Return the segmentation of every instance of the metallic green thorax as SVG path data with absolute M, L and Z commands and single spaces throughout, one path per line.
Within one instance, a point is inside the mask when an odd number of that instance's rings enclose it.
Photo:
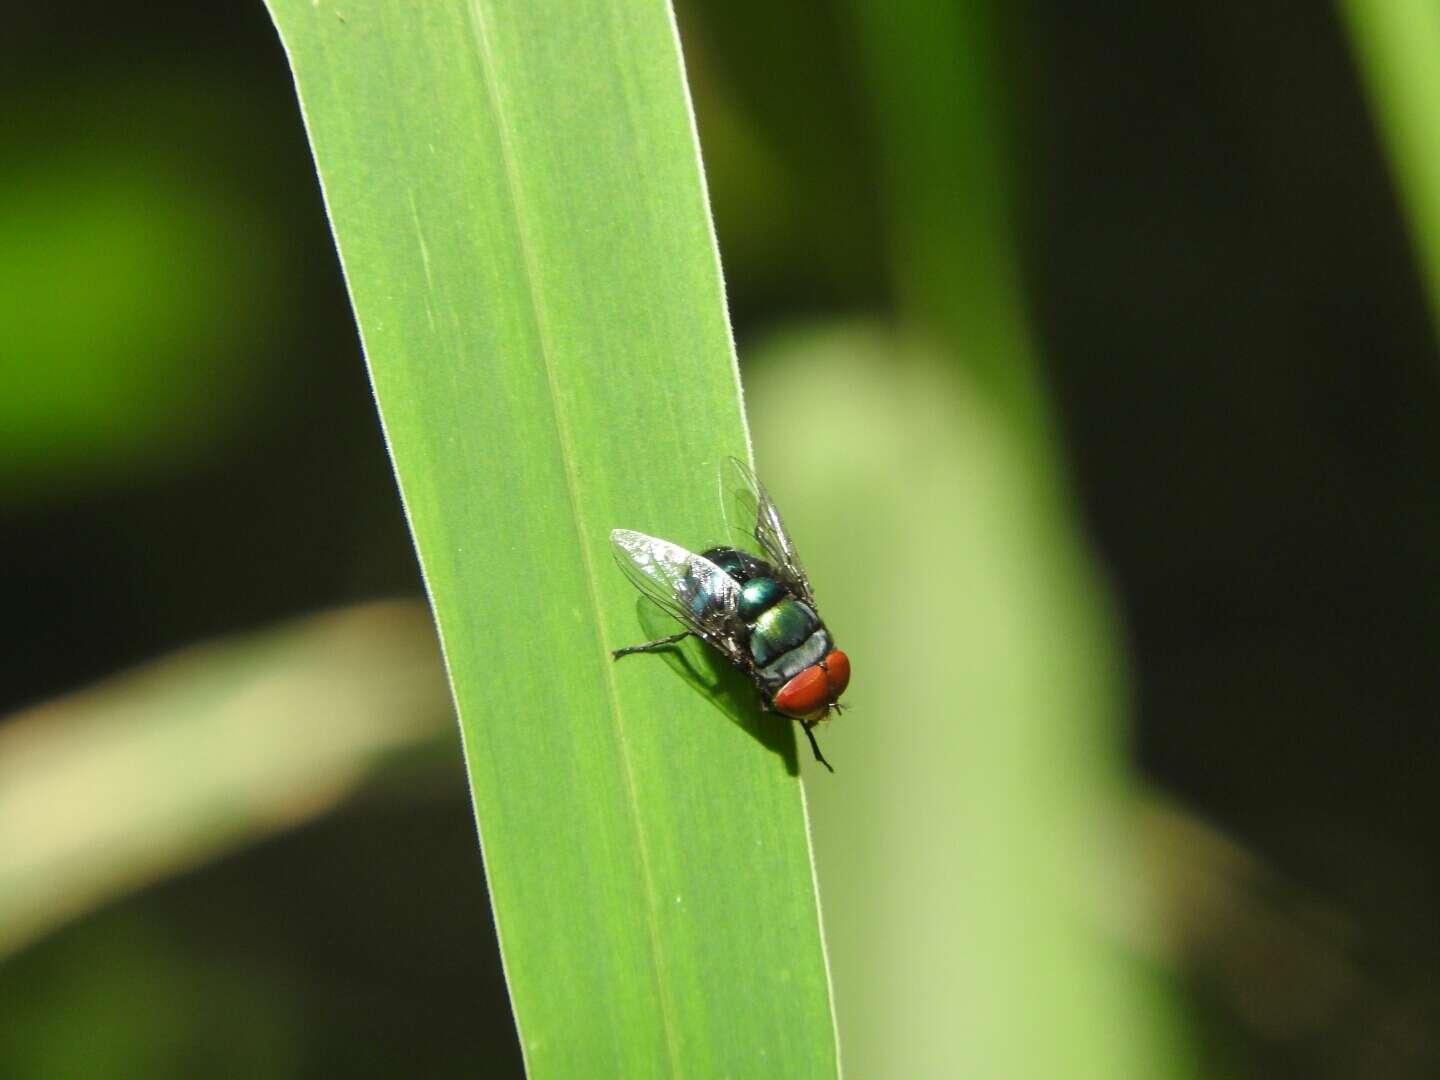
M 757 664 L 764 666 L 776 657 L 802 644 L 818 625 L 818 618 L 811 609 L 797 600 L 787 597 L 773 605 L 753 620 L 750 650 Z
M 748 649 L 756 666 L 756 675 L 773 692 L 795 675 L 821 660 L 831 649 L 830 637 L 814 610 L 796 598 L 776 576 L 774 568 L 756 556 L 731 548 L 716 548 L 703 554 L 741 585 L 739 614 L 749 627 Z

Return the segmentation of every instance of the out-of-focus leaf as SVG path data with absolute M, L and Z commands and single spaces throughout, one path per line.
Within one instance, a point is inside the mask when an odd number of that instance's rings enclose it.
M 1154 1078 L 1184 1075 L 1184 1041 L 1164 999 L 1098 926 L 1094 908 L 1101 899 L 1111 918 L 1147 923 L 1154 918 L 1137 871 L 1122 762 L 1121 682 L 1089 568 L 1056 536 L 1048 502 L 1033 493 L 1028 456 L 993 399 L 956 377 L 954 369 L 866 326 L 783 336 L 766 348 L 749 390 L 759 461 L 803 548 L 826 619 L 855 666 L 847 710 L 823 736 L 838 776 L 809 788 L 845 1059 L 856 1076 L 905 1076 Z M 807 422 L 796 423 L 796 401 L 804 401 Z
M 891 271 L 903 315 L 943 346 L 947 360 L 964 368 L 975 391 L 992 396 L 1002 422 L 1015 426 L 1018 449 L 1037 456 L 1036 480 L 1047 483 L 1054 463 L 1048 404 L 1033 351 L 1029 321 L 1023 305 L 1014 224 L 1012 124 L 1014 80 L 1001 77 L 998 35 L 1004 7 L 988 0 L 848 0 L 854 18 L 856 53 L 869 88 L 882 172 L 883 196 L 890 233 Z
M 1440 112 L 1440 7 L 1430 0 L 1346 0 L 1342 8 L 1391 156 L 1398 185 L 1410 217 L 1420 263 L 1427 280 L 1433 318 L 1440 327 L 1440 126 L 1436 119 Z
M 433 627 L 422 604 L 394 600 L 302 619 L 265 632 L 197 646 L 90 689 L 25 711 L 0 723 L 0 954 L 134 889 L 322 813 L 347 796 L 385 754 L 442 734 L 449 709 Z

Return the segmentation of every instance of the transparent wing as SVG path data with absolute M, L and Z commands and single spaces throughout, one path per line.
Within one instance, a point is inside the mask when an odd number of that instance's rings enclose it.
M 764 554 L 794 593 L 813 608 L 815 604 L 814 595 L 805 571 L 774 502 L 749 467 L 732 456 L 722 468 L 722 486 L 724 507 L 728 523 L 733 531 L 756 541 Z
M 618 564 L 637 588 L 685 626 L 738 661 L 743 660 L 742 643 L 746 628 L 738 613 L 740 587 L 737 582 L 712 562 L 673 543 L 630 530 L 616 529 L 611 534 L 612 549 Z

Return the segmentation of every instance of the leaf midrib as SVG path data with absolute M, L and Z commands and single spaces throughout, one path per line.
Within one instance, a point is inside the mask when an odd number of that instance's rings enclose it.
M 529 236 L 520 185 L 511 148 L 511 136 L 496 78 L 496 66 L 482 0 L 470 0 L 469 11 L 480 59 L 483 82 L 499 138 L 501 162 L 506 181 L 508 200 L 513 213 L 524 274 L 524 284 L 545 373 L 547 392 L 560 448 L 569 510 L 581 558 L 595 644 L 601 655 L 607 707 L 613 724 L 624 781 L 625 796 L 636 839 L 646 897 L 646 921 L 670 1074 L 677 1075 L 678 1055 L 670 994 L 656 912 L 656 889 L 637 796 L 627 734 L 610 659 L 601 631 L 601 609 L 596 571 L 587 543 L 574 472 L 574 453 L 560 398 Z M 522 1033 L 522 1055 L 526 1046 Z

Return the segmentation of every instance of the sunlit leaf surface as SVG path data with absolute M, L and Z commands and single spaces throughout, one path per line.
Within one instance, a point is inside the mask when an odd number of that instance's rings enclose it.
M 608 554 L 609 530 L 625 526 L 699 547 L 721 536 L 715 472 L 723 456 L 747 451 L 719 273 L 673 22 L 665 3 L 343 3 L 273 0 L 271 6 L 289 54 L 400 483 L 439 624 L 459 712 L 499 933 L 526 1063 L 533 1076 L 821 1076 L 835 1073 L 834 1037 L 793 733 L 780 721 L 760 721 L 734 687 L 702 693 L 657 656 L 613 662 L 608 651 L 642 637 L 635 594 Z

